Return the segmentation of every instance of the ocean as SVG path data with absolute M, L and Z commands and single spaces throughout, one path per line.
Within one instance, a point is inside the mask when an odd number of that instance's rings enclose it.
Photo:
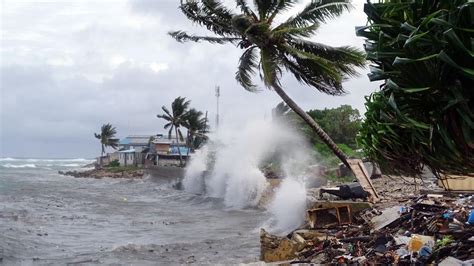
M 148 176 L 142 179 L 104 179 L 81 178 L 59 175 L 58 171 L 79 170 L 94 161 L 86 159 L 28 159 L 0 158 L 0 263 L 7 265 L 54 265 L 77 264 L 89 265 L 97 264 L 170 265 L 190 263 L 207 264 L 232 264 L 258 261 L 259 253 L 259 230 L 268 218 L 269 214 L 256 208 L 230 208 L 225 205 L 223 199 L 199 195 L 175 189 L 172 182 L 161 180 Z

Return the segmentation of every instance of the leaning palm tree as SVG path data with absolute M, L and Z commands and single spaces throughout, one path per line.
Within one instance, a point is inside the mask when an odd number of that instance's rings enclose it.
M 357 76 L 356 67 L 364 67 L 364 54 L 356 48 L 348 46 L 333 47 L 308 40 L 314 34 L 321 24 L 342 14 L 344 10 L 350 9 L 350 4 L 344 0 L 312 0 L 299 12 L 277 25 L 274 22 L 278 15 L 292 7 L 298 0 L 254 0 L 255 11 L 248 5 L 247 0 L 236 0 L 237 7 L 242 11 L 238 15 L 232 10 L 227 8 L 218 0 L 181 0 L 180 8 L 187 18 L 196 23 L 206 28 L 218 36 L 195 36 L 182 31 L 169 32 L 178 42 L 191 41 L 197 42 L 204 41 L 220 44 L 231 43 L 244 50 L 239 62 L 236 79 L 246 90 L 251 91 L 259 90 L 252 80 L 252 75 L 258 71 L 266 87 L 275 91 L 291 109 L 301 117 L 312 129 L 333 151 L 339 159 L 347 165 L 347 157 L 313 119 L 289 97 L 282 87 L 280 80 L 284 69 L 289 72 L 299 81 L 324 93 L 334 95 L 339 95 L 344 93 L 342 82 L 346 76 Z
M 188 111 L 188 107 L 191 101 L 186 101 L 186 98 L 182 97 L 177 97 L 172 103 L 171 108 L 171 112 L 164 106 L 161 107 L 165 114 L 159 115 L 156 116 L 169 122 L 165 124 L 164 128 L 169 130 L 168 134 L 168 138 L 171 139 L 172 132 L 175 131 L 176 142 L 180 161 L 180 166 L 183 166 L 182 154 L 179 145 L 179 141 L 184 141 L 184 139 L 180 128 L 184 123 L 186 119 Z
M 209 127 L 207 124 L 207 116 L 203 118 L 203 113 L 200 111 L 195 110 L 197 109 L 191 108 L 188 113 L 185 121 L 183 125 L 188 131 L 187 137 L 188 145 L 188 151 L 191 149 L 195 149 L 199 147 L 207 138 L 206 134 L 207 134 Z
M 111 125 L 111 124 L 107 123 L 107 124 L 102 125 L 100 134 L 94 133 L 95 138 L 99 139 L 101 144 L 101 153 L 100 164 L 102 164 L 102 157 L 104 156 L 105 150 L 106 147 L 110 147 L 114 149 L 117 149 L 119 140 L 115 137 L 116 132 L 117 134 L 116 128 Z

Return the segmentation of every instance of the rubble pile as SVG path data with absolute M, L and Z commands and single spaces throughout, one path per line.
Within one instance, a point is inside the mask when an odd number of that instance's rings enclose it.
M 307 210 L 307 224 L 302 228 L 294 231 L 285 237 L 272 236 L 262 229 L 261 234 L 261 259 L 267 262 L 284 261 L 292 263 L 359 264 L 395 264 L 404 265 L 438 263 L 442 265 L 453 265 L 465 263 L 470 266 L 474 261 L 474 199 L 472 195 L 427 194 L 425 195 L 408 197 L 398 200 L 395 205 L 387 208 L 375 207 L 371 206 L 363 210 L 354 211 L 349 201 L 346 206 L 339 204 L 332 206 L 329 201 L 324 208 L 316 208 Z

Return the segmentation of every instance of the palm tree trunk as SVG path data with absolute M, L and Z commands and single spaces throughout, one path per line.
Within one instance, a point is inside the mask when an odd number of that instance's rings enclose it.
M 337 146 L 334 142 L 327 134 L 313 119 L 310 115 L 309 115 L 292 100 L 279 85 L 275 84 L 274 83 L 273 87 L 276 92 L 289 107 L 303 119 L 320 138 L 346 166 L 350 168 L 350 166 L 347 161 L 347 157 Z
M 101 169 L 103 162 L 103 156 L 105 152 L 105 149 L 104 144 L 101 144 L 101 155 L 99 161 L 99 166 Z
M 188 129 L 186 142 L 187 142 L 188 149 L 187 150 L 187 158 L 189 158 L 189 155 L 191 147 L 190 136 L 192 135 L 189 133 L 189 129 Z
M 183 166 L 183 163 L 181 151 L 179 146 L 179 142 L 178 135 L 177 127 L 175 125 L 175 130 L 177 145 L 178 151 L 180 162 L 180 166 Z

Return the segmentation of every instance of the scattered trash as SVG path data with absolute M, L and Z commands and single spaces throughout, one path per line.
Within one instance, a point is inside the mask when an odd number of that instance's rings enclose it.
M 473 265 L 474 260 L 474 197 L 464 194 L 447 194 L 433 196 L 431 192 L 429 195 L 414 195 L 410 197 L 401 197 L 388 208 L 368 206 L 355 212 L 353 208 L 357 202 L 353 204 L 336 202 L 319 202 L 310 206 L 316 206 L 307 211 L 307 224 L 284 237 L 273 236 L 262 230 L 261 235 L 261 259 L 266 262 L 310 263 L 325 264 L 407 264 Z

